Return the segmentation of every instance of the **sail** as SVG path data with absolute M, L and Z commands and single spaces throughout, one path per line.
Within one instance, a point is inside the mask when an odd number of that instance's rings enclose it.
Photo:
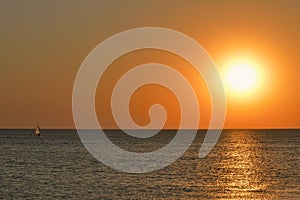
M 40 127 L 38 126 L 35 130 L 35 135 L 40 136 Z

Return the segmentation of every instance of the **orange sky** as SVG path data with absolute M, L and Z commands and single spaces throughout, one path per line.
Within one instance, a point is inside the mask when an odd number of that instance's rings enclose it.
M 150 26 L 164 27 L 179 31 L 195 39 L 207 50 L 221 72 L 229 61 L 241 56 L 245 56 L 257 63 L 259 70 L 264 72 L 263 81 L 260 88 L 254 93 L 246 97 L 236 97 L 226 90 L 227 98 L 227 112 L 225 128 L 300 128 L 300 82 L 298 77 L 300 73 L 300 44 L 300 1 L 295 0 L 277 1 L 186 1 L 57 1 L 41 2 L 36 0 L 22 1 L 10 0 L 0 2 L 0 23 L 1 29 L 0 44 L 0 89 L 1 93 L 0 106 L 0 128 L 25 128 L 34 127 L 37 123 L 46 128 L 74 128 L 72 113 L 72 88 L 76 74 L 83 60 L 92 49 L 100 42 L 112 35 L 131 28 Z M 149 62 L 153 60 L 167 64 L 179 70 L 190 79 L 200 101 L 201 115 L 200 127 L 205 128 L 209 122 L 210 114 L 209 96 L 201 78 L 192 76 L 193 69 L 185 61 L 171 54 L 153 50 L 145 50 L 130 53 L 123 56 L 114 62 L 100 84 L 96 97 L 96 102 L 97 113 L 101 123 L 108 127 L 113 127 L 114 123 L 107 109 L 109 105 L 108 97 L 98 91 L 111 89 L 113 81 L 125 70 L 138 63 Z M 179 112 L 177 102 L 173 95 L 163 88 L 155 86 L 147 86 L 134 94 L 130 108 L 134 119 L 140 124 L 147 123 L 147 108 L 150 104 L 159 102 L 165 105 L 167 110 L 170 114 L 166 126 L 168 128 L 177 128 Z M 160 95 L 152 96 L 153 89 Z

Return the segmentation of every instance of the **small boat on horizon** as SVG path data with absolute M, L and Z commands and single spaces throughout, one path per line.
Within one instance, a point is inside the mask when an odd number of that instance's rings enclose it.
M 35 130 L 35 134 L 36 136 L 40 136 L 41 133 L 40 128 L 38 125 L 37 128 Z

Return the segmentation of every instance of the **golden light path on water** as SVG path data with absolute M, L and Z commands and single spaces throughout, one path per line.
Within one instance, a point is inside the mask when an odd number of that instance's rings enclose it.
M 231 159 L 223 159 L 220 165 L 226 166 L 224 170 L 227 172 L 223 175 L 226 180 L 227 184 L 223 189 L 230 191 L 230 197 L 239 197 L 247 196 L 253 192 L 257 192 L 263 190 L 265 186 L 260 184 L 260 176 L 259 171 L 261 170 L 259 164 L 260 163 L 258 159 L 261 157 L 261 152 L 259 148 L 254 148 L 253 144 L 258 145 L 258 141 L 253 136 L 253 134 L 243 134 L 243 137 L 240 137 L 238 132 L 229 135 L 229 141 L 228 152 L 224 153 L 227 158 L 227 156 Z
M 265 192 L 274 186 L 273 180 L 270 181 L 268 175 L 270 168 L 272 171 L 272 162 L 268 163 L 268 159 L 265 158 L 273 155 L 264 155 L 264 145 L 254 131 L 248 130 L 239 130 L 231 131 L 227 130 L 221 134 L 223 134 L 220 142 L 209 156 L 201 162 L 201 166 L 197 167 L 199 171 L 199 178 L 207 180 L 206 190 L 211 190 L 211 193 L 218 194 L 217 196 L 223 199 L 241 199 L 248 198 L 252 199 L 261 198 L 272 198 L 272 194 Z M 208 168 L 205 167 L 205 163 L 212 166 Z M 200 184 L 199 187 L 203 187 L 203 183 Z M 202 175 L 207 173 L 207 177 Z M 206 173 L 203 173 L 204 169 Z

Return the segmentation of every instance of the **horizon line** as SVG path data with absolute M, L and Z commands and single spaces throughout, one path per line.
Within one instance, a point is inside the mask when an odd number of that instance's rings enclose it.
M 224 128 L 220 129 L 216 128 L 209 128 L 211 129 L 205 128 L 192 129 L 186 128 L 180 130 L 300 130 L 300 127 L 261 127 L 259 128 Z M 178 130 L 180 129 L 172 128 L 154 129 L 134 129 L 126 128 L 128 129 L 110 128 L 99 129 L 89 128 L 84 128 L 80 129 L 72 128 L 51 128 L 47 127 L 45 128 L 40 128 L 43 130 L 100 130 L 109 131 L 113 130 L 117 131 L 122 130 L 134 130 L 132 131 L 139 130 Z M 29 128 L 20 128 L 6 127 L 4 128 L 0 128 L 0 130 L 33 130 L 37 127 Z

